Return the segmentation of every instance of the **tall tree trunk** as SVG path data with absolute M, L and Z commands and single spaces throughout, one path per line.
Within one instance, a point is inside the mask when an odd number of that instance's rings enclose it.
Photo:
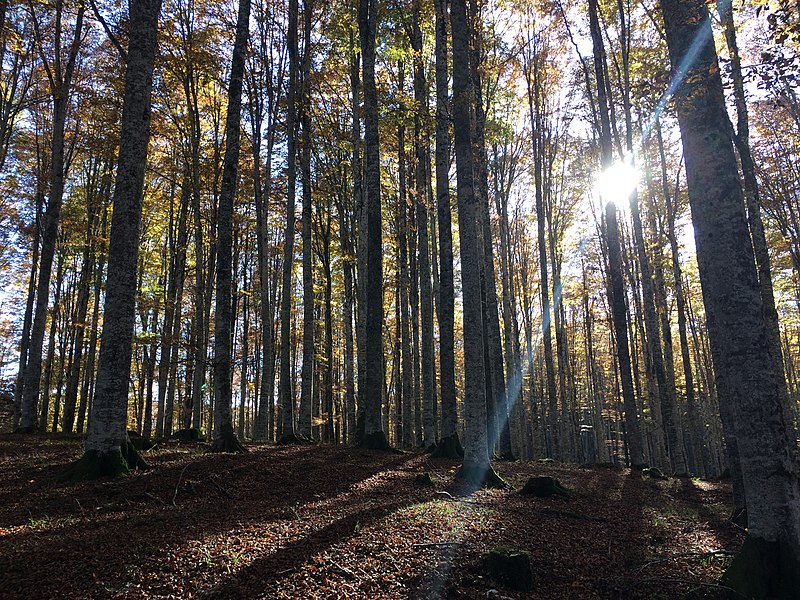
M 302 185 L 302 239 L 303 327 L 300 412 L 298 425 L 300 437 L 312 439 L 312 401 L 314 377 L 314 330 L 316 325 L 314 319 L 313 261 L 312 234 L 311 149 L 310 81 L 311 69 L 311 0 L 304 0 L 304 50 L 302 64 L 302 92 L 300 116 L 302 130 L 300 144 L 301 148 L 300 165 Z
M 496 484 L 500 482 L 490 465 L 486 421 L 483 322 L 484 316 L 481 304 L 482 247 L 479 243 L 481 216 L 480 198 L 476 194 L 473 157 L 473 136 L 475 92 L 471 75 L 469 50 L 471 26 L 468 19 L 465 0 L 451 0 L 451 25 L 453 49 L 453 110 L 457 179 L 458 217 L 460 237 L 463 307 L 464 351 L 464 420 L 465 424 L 464 457 L 459 476 L 473 485 Z
M 375 74 L 376 37 L 378 13 L 378 0 L 360 0 L 358 15 L 363 75 L 364 137 L 364 201 L 366 217 L 366 247 L 358 249 L 366 254 L 366 281 L 362 282 L 365 290 L 365 363 L 364 394 L 359 393 L 365 404 L 364 431 L 363 446 L 370 448 L 389 448 L 383 426 L 381 415 L 384 381 L 383 316 L 382 227 L 380 189 L 380 156 L 378 122 L 378 104 Z
M 214 346 L 214 430 L 212 452 L 243 452 L 244 448 L 239 442 L 233 429 L 232 414 L 232 306 L 232 251 L 233 207 L 237 184 L 240 141 L 241 100 L 247 42 L 249 33 L 250 0 L 239 0 L 239 6 L 228 93 L 228 101 L 225 130 L 226 142 L 221 189 L 217 214 L 216 296 Z
M 113 210 L 108 257 L 108 271 L 115 275 L 107 279 L 103 326 L 95 392 L 84 456 L 70 469 L 69 478 L 83 478 L 124 473 L 131 467 L 142 466 L 143 462 L 126 438 L 127 407 L 135 313 L 138 249 L 144 178 L 150 129 L 151 97 L 153 70 L 157 41 L 157 29 L 161 0 L 131 0 L 129 8 L 130 32 L 122 112 L 120 145 L 113 199 Z
M 414 72 L 413 79 L 416 108 L 414 116 L 415 168 L 415 205 L 417 221 L 418 249 L 422 331 L 421 346 L 422 354 L 421 373 L 423 404 L 423 447 L 432 449 L 437 441 L 435 363 L 434 358 L 433 319 L 433 294 L 431 276 L 427 197 L 428 183 L 427 178 L 429 158 L 428 153 L 429 142 L 423 129 L 424 125 L 423 120 L 427 118 L 428 103 L 422 51 L 422 34 L 420 22 L 421 0 L 413 0 L 412 9 L 412 25 L 409 37 L 414 54 Z
M 43 344 L 47 318 L 50 281 L 55 254 L 65 182 L 65 130 L 70 91 L 79 51 L 83 38 L 84 5 L 81 1 L 78 7 L 72 40 L 63 72 L 61 66 L 62 57 L 58 55 L 52 66 L 45 61 L 46 70 L 50 84 L 50 92 L 53 102 L 50 187 L 42 234 L 41 257 L 34 315 L 23 384 L 23 394 L 21 400 L 19 431 L 24 432 L 36 431 L 36 421 L 40 390 Z M 57 4 L 56 48 L 60 50 L 61 26 L 61 14 L 64 7 L 60 0 Z M 40 46 L 43 40 L 37 39 Z
M 448 59 L 447 44 L 448 0 L 435 0 L 436 112 L 435 166 L 436 170 L 436 201 L 439 244 L 439 294 L 438 303 L 440 382 L 441 403 L 442 409 L 441 436 L 436 454 L 458 459 L 463 454 L 456 426 L 458 418 L 456 396 L 454 344 L 454 290 L 451 212 L 449 169 L 450 165 L 450 144 L 448 98 Z
M 724 30 L 729 55 L 737 122 L 733 140 L 739 156 L 742 170 L 747 217 L 755 256 L 771 354 L 773 359 L 777 383 L 787 422 L 791 424 L 790 434 L 795 445 L 797 440 L 796 405 L 789 397 L 786 385 L 783 356 L 780 338 L 780 327 L 775 303 L 768 246 L 761 217 L 761 212 L 758 183 L 749 140 L 749 123 L 744 81 L 733 14 L 733 8 L 731 0 L 717 0 L 717 8 Z M 797 452 L 796 446 L 793 451 Z
M 694 226 L 699 271 L 708 321 L 707 325 L 720 402 L 731 405 L 734 415 L 734 426 L 745 487 L 749 527 L 747 540 L 726 574 L 725 584 L 747 597 L 771 595 L 796 598 L 800 583 L 800 482 L 793 457 L 790 430 L 781 401 L 752 246 L 750 242 L 743 193 L 739 182 L 736 162 L 707 6 L 699 0 L 664 0 L 662 7 L 671 62 L 678 81 L 675 98 L 684 151 L 689 196 Z M 689 67 L 683 62 L 690 51 L 695 59 Z

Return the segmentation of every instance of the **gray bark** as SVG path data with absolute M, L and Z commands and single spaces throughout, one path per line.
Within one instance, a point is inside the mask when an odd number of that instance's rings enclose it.
M 85 448 L 88 454 L 116 455 L 121 453 L 126 443 L 127 406 L 135 312 L 138 248 L 144 178 L 150 129 L 151 97 L 153 70 L 157 41 L 158 18 L 161 7 L 161 0 L 131 0 L 129 7 L 131 30 L 128 49 L 121 126 L 121 138 L 113 200 L 113 209 L 108 256 L 108 273 L 104 311 L 104 325 L 102 333 L 95 391 Z

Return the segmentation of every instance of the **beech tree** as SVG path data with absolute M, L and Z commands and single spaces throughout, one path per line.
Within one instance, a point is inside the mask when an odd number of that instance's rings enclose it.
M 679 81 L 675 96 L 685 155 L 687 180 L 705 306 L 709 316 L 708 329 L 720 402 L 728 404 L 734 415 L 732 435 L 736 438 L 747 506 L 748 537 L 726 574 L 726 584 L 746 597 L 796 597 L 800 584 L 800 479 L 794 459 L 794 445 L 780 396 L 780 386 L 770 350 L 769 336 L 734 151 L 707 6 L 703 2 L 666 0 L 662 5 L 673 72 Z
M 159 16 L 161 8 L 161 0 L 131 0 L 129 8 L 129 39 L 127 52 L 120 149 L 116 173 L 108 257 L 108 270 L 115 275 L 107 281 L 103 326 L 95 392 L 83 458 L 69 468 L 65 476 L 73 479 L 114 476 L 134 468 L 147 466 L 127 439 L 127 410 L 135 311 L 135 299 L 138 259 L 138 247 L 144 177 L 150 131 L 151 95 Z

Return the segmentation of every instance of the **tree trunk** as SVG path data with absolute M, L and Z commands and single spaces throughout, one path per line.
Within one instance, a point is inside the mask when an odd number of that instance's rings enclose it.
M 153 70 L 157 41 L 158 18 L 161 7 L 161 0 L 131 0 L 129 11 L 131 32 L 129 42 L 121 124 L 121 138 L 113 200 L 113 209 L 108 258 L 108 270 L 115 275 L 108 279 L 96 386 L 84 456 L 70 468 L 67 478 L 83 478 L 124 473 L 131 467 L 143 466 L 143 462 L 132 448 L 127 437 L 127 406 L 135 312 L 138 248 L 144 178 L 150 129 L 151 97 Z
M 707 324 L 720 402 L 731 405 L 735 417 L 734 426 L 745 487 L 749 525 L 747 541 L 726 574 L 726 585 L 746 596 L 768 596 L 797 597 L 800 579 L 800 481 L 792 455 L 792 447 L 775 370 L 745 210 L 707 6 L 699 0 L 664 0 L 662 6 L 671 61 L 679 83 L 675 97 L 683 145 L 701 283 L 708 320 Z M 684 57 L 691 51 L 695 57 L 689 69 L 684 64 Z
M 362 282 L 365 290 L 365 362 L 364 394 L 359 393 L 365 404 L 364 429 L 362 445 L 368 448 L 389 448 L 381 416 L 384 382 L 382 236 L 380 185 L 380 167 L 378 119 L 378 104 L 375 74 L 376 37 L 378 13 L 378 0 L 359 0 L 358 20 L 363 64 L 364 148 L 364 202 L 366 217 L 366 247 L 358 249 L 366 254 L 366 281 Z
M 475 189 L 473 154 L 473 127 L 475 95 L 470 67 L 469 45 L 471 26 L 468 20 L 465 0 L 451 0 L 451 25 L 453 48 L 453 110 L 457 179 L 458 217 L 460 237 L 463 307 L 464 351 L 464 420 L 465 424 L 464 457 L 459 476 L 470 484 L 480 486 L 498 479 L 489 462 L 486 416 L 483 327 L 484 316 L 481 304 L 481 280 L 482 248 L 479 244 L 481 216 L 480 200 Z

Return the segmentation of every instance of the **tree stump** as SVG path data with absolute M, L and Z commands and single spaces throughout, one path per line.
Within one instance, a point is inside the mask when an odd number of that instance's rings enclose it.
M 536 497 L 550 497 L 555 495 L 568 498 L 572 497 L 572 493 L 561 485 L 558 479 L 547 476 L 531 477 L 525 484 L 520 493 L 524 495 L 532 495 Z
M 531 591 L 533 586 L 533 577 L 529 552 L 503 547 L 496 547 L 489 552 L 486 563 L 489 577 L 494 580 L 505 584 L 518 591 Z
M 667 480 L 668 478 L 661 470 L 656 467 L 646 467 L 642 469 L 642 477 L 646 478 L 650 478 L 660 480 Z

